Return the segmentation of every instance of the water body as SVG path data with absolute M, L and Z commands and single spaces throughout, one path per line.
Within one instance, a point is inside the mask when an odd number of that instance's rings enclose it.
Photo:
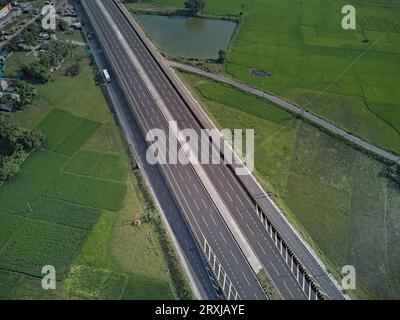
M 140 20 L 150 35 L 157 43 L 165 54 L 170 56 L 174 56 L 203 59 L 213 59 L 218 57 L 218 50 L 227 50 L 236 26 L 235 22 L 210 19 L 205 19 L 182 16 L 139 15 Z

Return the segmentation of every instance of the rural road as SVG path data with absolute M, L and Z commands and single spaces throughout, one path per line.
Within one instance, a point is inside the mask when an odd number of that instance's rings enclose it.
M 305 110 L 299 106 L 289 102 L 270 93 L 256 88 L 239 81 L 222 75 L 216 74 L 199 69 L 195 67 L 173 61 L 167 61 L 167 64 L 172 67 L 178 69 L 195 74 L 223 83 L 227 84 L 240 90 L 260 97 L 290 112 L 310 121 L 311 122 L 333 134 L 356 145 L 364 150 L 372 153 L 392 162 L 399 162 L 400 158 L 399 156 L 386 151 L 363 140 L 349 133 Z

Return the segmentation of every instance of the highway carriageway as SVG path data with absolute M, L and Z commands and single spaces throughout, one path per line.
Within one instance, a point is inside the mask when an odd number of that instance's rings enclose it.
M 241 185 L 252 200 L 254 205 L 257 206 L 257 210 L 249 210 L 250 213 L 257 216 L 260 221 L 256 223 L 263 226 L 266 232 L 270 237 L 285 264 L 289 267 L 292 275 L 301 288 L 305 296 L 312 299 L 318 290 L 319 297 L 325 299 L 334 299 L 341 300 L 345 298 L 339 285 L 333 277 L 327 272 L 325 267 L 313 250 L 301 237 L 286 219 L 279 209 L 272 200 L 266 193 L 251 173 L 247 175 L 236 176 Z M 149 40 L 138 24 L 131 18 L 125 7 L 121 4 L 119 0 L 115 0 L 121 10 L 151 54 L 158 65 L 169 79 L 171 84 L 187 106 L 202 128 L 212 129 L 216 127 L 204 112 L 201 107 L 182 83 L 180 79 L 173 73 L 155 47 Z M 229 167 L 235 172 L 235 168 L 244 167 L 239 158 L 237 163 Z M 279 289 L 286 290 L 287 284 L 280 285 L 277 283 Z M 291 292 L 286 292 L 283 297 L 292 298 Z M 224 140 L 219 144 L 227 144 Z
M 267 298 L 254 273 L 213 202 L 192 166 L 188 165 L 169 165 L 161 165 L 165 176 L 179 203 L 186 215 L 187 220 L 210 263 L 226 297 L 232 299 L 263 299 Z M 154 98 L 154 90 L 159 90 L 158 86 L 166 82 L 153 81 L 149 65 L 153 61 L 150 55 L 136 51 L 134 45 L 127 49 L 128 37 L 118 24 L 122 21 L 126 21 L 112 1 L 81 1 L 88 15 L 103 47 L 119 83 L 126 96 L 126 100 L 130 103 L 135 116 L 138 120 L 144 133 L 156 128 L 167 131 L 167 122 L 157 103 Z M 147 82 L 151 77 L 153 88 L 149 88 Z M 140 62 L 143 67 L 134 64 Z M 145 70 L 146 75 L 141 74 Z M 142 45 L 139 41 L 138 45 Z
M 234 220 L 240 228 L 260 261 L 272 278 L 282 295 L 286 299 L 295 299 L 318 298 L 317 291 L 314 284 L 315 278 L 311 278 L 302 266 L 298 259 L 286 245 L 282 245 L 282 236 L 277 232 L 273 232 L 263 220 L 258 218 L 253 201 L 248 194 L 240 181 L 225 164 L 218 165 L 203 165 L 204 169 Z M 199 123 L 158 64 L 152 56 L 122 12 L 118 9 L 112 1 L 102 2 L 113 17 L 120 34 L 132 50 L 156 89 L 168 103 L 167 107 L 180 128 L 192 128 L 198 130 L 202 128 Z M 180 197 L 175 191 L 181 202 L 192 201 L 193 190 L 189 189 L 185 196 L 183 192 Z M 215 215 L 211 215 L 202 213 L 200 220 L 210 221 L 208 217 L 215 219 Z M 217 239 L 215 243 L 217 247 L 225 246 L 223 239 Z M 139 91 L 139 97 L 135 104 L 140 105 L 146 97 L 140 97 Z M 200 199 L 207 199 L 206 206 L 211 205 L 212 201 L 203 195 Z M 222 225 L 218 222 L 214 224 L 217 229 L 221 229 Z M 152 127 L 165 128 L 165 118 L 163 126 L 157 125 Z M 197 199 L 193 199 L 194 207 L 198 206 Z M 192 171 L 189 176 L 193 177 L 197 175 Z M 322 268 L 316 276 L 320 277 Z M 185 188 L 191 188 L 186 183 Z M 150 94 L 150 101 L 154 98 Z M 190 224 L 195 227 L 191 221 Z
M 241 232 L 246 238 L 259 259 L 285 299 L 313 299 L 318 298 L 314 287 L 301 269 L 298 270 L 286 263 L 275 243 L 275 239 L 271 238 L 264 226 L 257 216 L 254 204 L 242 187 L 231 170 L 224 163 L 202 166 L 230 212 L 231 216 L 239 227 Z M 202 128 L 197 120 L 166 76 L 160 66 L 153 58 L 130 24 L 124 19 L 124 15 L 114 6 L 112 2 L 108 2 L 107 9 L 115 15 L 118 27 L 127 39 L 132 49 L 138 52 L 138 56 L 144 59 L 143 63 L 152 77 L 154 84 L 166 99 L 169 108 L 180 128 L 190 128 L 196 130 L 199 136 Z M 296 269 L 296 275 L 292 274 Z

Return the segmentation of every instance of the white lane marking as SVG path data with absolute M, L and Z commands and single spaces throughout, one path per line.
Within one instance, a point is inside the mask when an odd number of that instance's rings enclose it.
M 251 286 L 251 285 L 249 281 L 243 271 L 241 271 L 243 276 L 245 279 L 249 286 L 250 288 Z
M 204 200 L 202 196 L 201 199 L 201 200 L 206 209 L 208 209 L 208 205 L 207 204 Z
M 270 261 L 269 262 L 274 269 L 278 276 L 280 275 L 279 271 L 277 270 L 274 264 Z
M 199 191 L 196 184 L 193 184 L 193 186 L 197 194 L 199 194 Z
M 185 187 L 188 192 L 191 197 L 192 195 L 192 194 L 187 184 L 186 183 Z
M 284 281 L 283 283 L 284 285 L 287 290 L 292 298 L 294 298 L 294 297 L 291 291 L 288 287 Z
M 210 215 L 211 218 L 215 226 L 218 226 L 213 216 L 214 215 Z
M 221 231 L 220 230 L 220 234 L 222 238 L 225 243 L 226 245 L 227 243 L 227 242 Z
M 260 243 L 261 242 L 257 242 L 259 246 L 265 255 L 266 255 L 266 252 L 264 248 Z
M 234 203 L 232 198 L 231 197 L 229 193 L 226 193 L 227 196 L 231 202 L 232 203 Z
M 204 217 L 203 215 L 202 218 L 208 229 L 209 229 L 209 226 L 207 222 Z
M 193 201 L 198 211 L 201 211 L 200 208 L 197 203 L 195 199 L 193 197 Z
M 250 226 L 246 223 L 246 225 L 249 230 L 254 237 L 254 233 Z
M 243 218 L 243 216 L 240 210 L 238 209 L 240 208 L 236 208 L 237 211 L 241 218 L 242 220 Z
M 238 261 L 232 251 L 230 249 L 230 252 L 236 263 L 239 264 Z
M 241 200 L 239 196 L 236 194 L 236 197 L 241 204 L 243 207 L 244 205 L 244 204 Z

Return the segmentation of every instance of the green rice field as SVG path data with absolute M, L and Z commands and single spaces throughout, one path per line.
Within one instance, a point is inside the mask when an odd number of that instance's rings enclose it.
M 63 73 L 68 64 L 52 75 L 53 80 L 37 87 L 39 98 L 23 111 L 13 114 L 13 120 L 23 127 L 39 129 L 48 137 L 42 147 L 31 154 L 16 177 L 0 186 L 0 299 L 173 299 L 177 297 L 176 290 L 167 271 L 167 261 L 161 245 L 157 226 L 152 223 L 144 223 L 136 229 L 129 224 L 139 214 L 144 212 L 146 205 L 136 179 L 131 173 L 131 163 L 121 132 L 100 88 L 94 85 L 94 72 L 84 48 L 74 48 L 74 63 L 79 63 L 81 72 L 77 77 L 66 77 Z M 42 290 L 42 267 L 46 265 L 52 265 L 56 268 L 57 290 Z M 9 59 L 8 76 L 16 75 L 25 58 L 18 54 Z M 81 39 L 78 32 L 72 37 Z

